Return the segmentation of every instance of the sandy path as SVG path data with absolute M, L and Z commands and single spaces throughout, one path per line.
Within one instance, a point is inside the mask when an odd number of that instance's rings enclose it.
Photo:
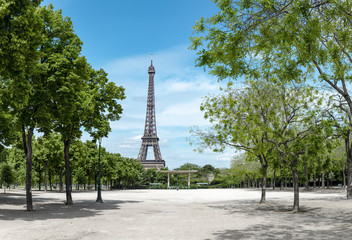
M 25 200 L 24 190 L 13 190 L 8 194 L 0 194 L 0 240 L 51 239 L 351 239 L 352 221 L 352 200 L 345 200 L 344 193 L 340 191 L 312 192 L 300 192 L 301 206 L 302 212 L 296 213 L 289 212 L 294 197 L 291 192 L 280 191 L 276 192 L 268 191 L 266 204 L 258 204 L 260 197 L 260 190 L 218 189 L 200 190 L 139 190 L 117 191 L 103 191 L 102 196 L 105 204 L 95 204 L 96 192 L 73 192 L 74 206 L 64 206 L 65 193 L 34 191 L 35 212 L 26 212 L 24 204 Z

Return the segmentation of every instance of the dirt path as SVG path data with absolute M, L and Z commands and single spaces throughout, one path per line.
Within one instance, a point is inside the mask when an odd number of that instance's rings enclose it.
M 293 193 L 268 191 L 266 204 L 258 204 L 260 197 L 260 190 L 224 189 L 213 189 L 209 190 L 139 190 L 117 191 L 103 191 L 102 196 L 105 204 L 95 204 L 96 192 L 73 192 L 74 206 L 64 206 L 65 193 L 33 191 L 35 212 L 25 212 L 25 193 L 21 190 L 13 190 L 9 193 L 0 195 L 0 239 L 4 240 L 47 239 L 194 239 L 343 239 L 351 239 L 352 221 L 352 200 L 346 200 L 343 191 L 317 192 L 302 192 L 300 195 L 302 212 L 294 213 L 290 211 L 293 199 Z

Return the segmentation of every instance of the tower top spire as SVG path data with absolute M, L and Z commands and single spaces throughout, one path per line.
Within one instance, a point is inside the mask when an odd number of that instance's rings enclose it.
M 153 65 L 153 57 L 152 59 L 153 54 L 151 54 L 151 65 L 149 66 L 148 73 L 154 73 L 155 75 L 155 69 Z

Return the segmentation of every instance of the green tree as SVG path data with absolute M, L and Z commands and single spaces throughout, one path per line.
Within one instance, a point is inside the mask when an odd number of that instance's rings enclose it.
M 47 87 L 49 91 L 51 107 L 50 115 L 53 119 L 53 130 L 61 135 L 64 146 L 66 193 L 66 203 L 69 205 L 73 204 L 71 192 L 72 192 L 72 178 L 69 153 L 71 142 L 75 139 L 81 136 L 83 128 L 95 137 L 106 136 L 110 130 L 109 121 L 118 120 L 122 111 L 121 105 L 117 101 L 124 98 L 124 89 L 108 81 L 106 73 L 102 70 L 97 71 L 91 68 L 84 57 L 80 55 L 82 42 L 74 32 L 71 20 L 67 17 L 63 18 L 60 11 L 54 11 L 53 6 L 46 8 L 42 8 L 41 14 L 44 20 L 49 25 L 46 29 L 48 38 L 47 39 L 48 43 L 56 42 L 52 44 L 54 51 L 47 60 L 46 65 L 49 70 L 54 70 L 50 78 Z
M 215 0 L 220 10 L 219 13 L 207 19 L 202 18 L 194 27 L 195 32 L 192 41 L 191 49 L 196 50 L 199 56 L 196 65 L 210 68 L 210 73 L 222 79 L 231 78 L 236 79 L 244 75 L 256 78 L 264 76 L 276 82 L 283 81 L 299 81 L 317 80 L 330 87 L 333 91 L 344 103 L 343 108 L 346 114 L 345 120 L 348 124 L 349 129 L 346 139 L 346 148 L 348 177 L 347 186 L 347 197 L 352 199 L 352 143 L 348 140 L 351 133 L 352 122 L 349 117 L 352 112 L 352 99 L 348 86 L 351 82 L 352 64 L 352 30 L 350 22 L 352 21 L 352 12 L 349 1 L 313 1 L 303 0 L 281 1 L 242 0 L 238 1 L 230 0 Z
M 86 183 L 86 179 L 87 179 L 85 171 L 85 169 L 81 167 L 79 167 L 79 168 L 75 170 L 74 175 L 75 180 L 77 185 L 77 189 L 79 190 L 79 185 L 84 184 Z
M 14 182 L 14 176 L 12 168 L 7 164 L 3 164 L 1 168 L 1 180 L 4 184 L 4 193 L 6 193 L 6 190 L 7 186 Z
M 38 50 L 43 39 L 41 34 L 43 25 L 37 11 L 39 5 L 41 1 L 35 0 L 30 1 L 22 0 L 2 0 L 1 3 L 0 15 L 1 21 L 0 39 L 1 49 L 0 57 L 1 61 L 0 73 L 1 89 L 0 87 L 1 109 L 5 109 L 5 114 L 9 114 L 10 123 L 15 127 L 14 132 L 22 131 L 23 147 L 26 157 L 26 202 L 28 211 L 33 210 L 31 186 L 32 156 L 32 138 L 35 127 L 45 123 L 44 113 L 47 106 L 43 103 L 46 101 L 46 96 L 42 88 L 43 84 L 41 76 L 42 71 L 40 67 L 40 55 Z
M 302 156 L 306 153 L 312 156 L 317 155 L 320 149 L 324 147 L 323 143 L 325 138 L 329 137 L 328 133 L 324 131 L 324 122 L 321 115 L 320 109 L 316 107 L 321 105 L 321 99 L 316 95 L 312 89 L 305 86 L 294 85 L 292 86 L 287 85 L 279 89 L 278 94 L 282 99 L 282 100 L 278 102 L 275 109 L 275 116 L 272 120 L 271 124 L 272 128 L 272 133 L 266 137 L 266 140 L 274 144 L 282 162 L 290 167 L 292 173 L 294 189 L 294 196 L 293 211 L 299 211 L 299 167 L 303 159 Z M 315 103 L 315 107 L 310 104 Z
M 275 104 L 282 100 L 276 92 L 279 91 L 274 84 L 266 83 L 262 81 L 255 82 L 251 80 L 244 88 L 233 89 L 230 83 L 228 88 L 221 95 L 213 97 L 207 97 L 201 106 L 205 119 L 207 119 L 213 124 L 212 128 L 206 131 L 196 129 L 190 130 L 197 138 L 194 142 L 199 143 L 200 148 L 197 149 L 201 151 L 205 148 L 212 148 L 216 151 L 223 151 L 225 147 L 229 147 L 248 152 L 248 155 L 256 156 L 262 167 L 262 188 L 261 203 L 264 203 L 266 199 L 266 185 L 267 171 L 271 157 L 276 146 L 267 140 L 268 135 L 272 134 L 271 129 L 275 117 Z

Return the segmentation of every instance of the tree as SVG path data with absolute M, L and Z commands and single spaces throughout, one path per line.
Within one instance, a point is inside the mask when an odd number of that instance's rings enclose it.
M 52 45 L 54 50 L 51 55 L 46 61 L 46 65 L 50 71 L 54 70 L 50 78 L 47 87 L 49 91 L 51 107 L 50 112 L 54 125 L 52 127 L 54 131 L 60 133 L 64 145 L 66 194 L 66 203 L 69 205 L 73 204 L 71 192 L 72 190 L 72 178 L 69 153 L 71 142 L 75 139 L 80 137 L 82 133 L 82 127 L 96 138 L 102 136 L 106 136 L 110 130 L 109 121 L 118 120 L 122 111 L 122 106 L 116 102 L 124 98 L 124 89 L 107 80 L 107 75 L 102 69 L 97 71 L 91 68 L 84 57 L 80 56 L 82 42 L 74 32 L 71 20 L 67 17 L 63 18 L 60 11 L 54 11 L 53 6 L 46 8 L 42 8 L 41 15 L 48 26 L 46 29 L 48 43 L 56 42 Z
M 278 94 L 275 85 L 261 81 L 256 82 L 252 81 L 242 88 L 233 89 L 230 84 L 227 90 L 219 96 L 205 98 L 205 100 L 201 106 L 201 109 L 204 113 L 204 117 L 213 124 L 212 128 L 204 132 L 198 129 L 191 130 L 197 140 L 192 142 L 199 143 L 198 151 L 203 151 L 204 148 L 212 148 L 216 151 L 222 151 L 227 147 L 232 147 L 238 150 L 246 151 L 250 155 L 255 156 L 260 163 L 262 168 L 262 188 L 261 203 L 264 203 L 266 199 L 266 180 L 269 161 L 276 146 L 267 140 L 268 134 L 272 134 L 270 128 L 276 114 L 274 105 L 281 100 Z M 201 142 L 197 142 L 198 138 Z
M 320 149 L 324 147 L 324 140 L 330 135 L 326 131 L 330 128 L 324 128 L 320 106 L 322 101 L 312 89 L 305 86 L 289 85 L 285 85 L 281 88 L 279 88 L 277 94 L 281 97 L 281 101 L 278 102 L 274 110 L 275 116 L 272 120 L 271 124 L 272 128 L 272 134 L 266 136 L 266 140 L 274 144 L 279 154 L 282 163 L 289 166 L 292 173 L 294 189 L 294 196 L 293 211 L 299 211 L 299 173 L 298 169 L 301 161 L 305 159 L 301 157 L 306 153 L 311 156 L 315 154 L 316 156 Z
M 13 124 L 13 132 L 22 132 L 23 149 L 26 156 L 26 195 L 27 211 L 33 210 L 31 186 L 32 156 L 32 140 L 34 129 L 38 126 L 46 125 L 48 121 L 46 114 L 47 106 L 46 104 L 47 96 L 43 87 L 46 79 L 43 73 L 41 58 L 40 54 L 38 50 L 43 42 L 43 38 L 42 33 L 43 25 L 37 10 L 41 1 L 36 0 L 30 1 L 21 0 L 13 1 L 10 0 L 6 1 L 2 1 L 1 14 L 0 14 L 2 26 L 0 32 L 1 49 L 4 49 L 0 55 L 2 63 L 0 69 L 1 91 L 0 90 L 1 107 L 10 118 L 9 122 Z
M 232 0 L 214 0 L 221 11 L 213 17 L 206 19 L 202 18 L 194 28 L 196 34 L 192 38 L 192 49 L 196 50 L 199 56 L 197 60 L 197 66 L 210 68 L 212 74 L 222 79 L 229 78 L 237 78 L 243 75 L 255 77 L 262 76 L 269 77 L 276 82 L 283 81 L 300 81 L 317 80 L 329 86 L 344 102 L 342 107 L 348 116 L 352 114 L 352 98 L 347 86 L 351 83 L 352 59 L 351 55 L 352 47 L 352 30 L 351 26 L 352 14 L 349 1 L 292 0 L 278 1 L 280 0 L 267 1 L 255 0 L 251 1 L 245 0 L 236 1 Z M 347 197 L 352 199 L 352 142 L 346 141 L 346 148 L 348 177 L 347 188 Z M 347 117 L 346 121 L 350 130 L 352 126 L 351 118 Z M 348 136 L 352 133 L 348 131 Z
M 1 168 L 1 180 L 4 184 L 4 193 L 6 193 L 6 188 L 9 184 L 13 183 L 14 179 L 14 177 L 12 169 L 8 164 L 3 164 Z

